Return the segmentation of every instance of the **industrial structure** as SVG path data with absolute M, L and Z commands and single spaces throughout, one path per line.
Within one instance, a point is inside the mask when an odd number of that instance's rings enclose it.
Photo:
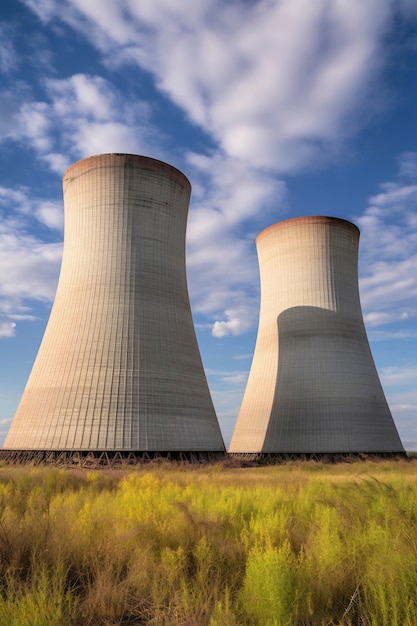
M 271 225 L 259 234 L 256 240 L 261 280 L 261 301 L 258 334 L 251 368 L 243 400 L 229 449 L 230 453 L 261 455 L 299 455 L 360 453 L 381 454 L 404 454 L 403 448 L 383 392 L 370 350 L 362 316 L 358 285 L 358 258 L 359 230 L 355 225 L 342 219 L 320 216 L 295 218 Z
M 171 165 L 146 157 L 122 154 L 105 154 L 84 159 L 70 166 L 63 178 L 65 226 L 62 265 L 55 300 L 37 357 L 3 447 L 2 458 L 22 460 L 62 458 L 66 460 L 88 454 L 100 459 L 119 457 L 134 459 L 159 455 L 183 459 L 213 458 L 226 452 L 203 369 L 190 308 L 185 267 L 185 234 L 191 186 L 187 178 Z

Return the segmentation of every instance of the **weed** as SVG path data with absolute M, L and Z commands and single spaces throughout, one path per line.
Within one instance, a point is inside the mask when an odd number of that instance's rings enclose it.
M 237 467 L 224 464 L 195 468 L 164 464 L 112 472 L 48 468 L 0 467 L 0 625 L 5 626 L 113 626 L 127 624 L 187 626 L 415 626 L 417 611 L 417 465 L 413 462 L 365 462 L 344 464 L 294 463 L 265 467 Z

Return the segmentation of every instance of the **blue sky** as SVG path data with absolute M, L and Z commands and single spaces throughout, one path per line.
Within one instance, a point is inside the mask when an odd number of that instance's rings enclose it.
M 359 264 L 361 301 L 371 348 L 393 416 L 406 450 L 417 449 L 417 12 L 414 0 L 57 0 L 2 0 L 0 17 L 0 445 L 13 417 L 45 328 L 58 279 L 63 237 L 62 174 L 71 163 L 90 155 L 109 152 L 130 152 L 162 159 L 184 171 L 193 186 L 187 233 L 187 266 L 190 297 L 201 353 L 224 438 L 227 444 L 239 411 L 256 339 L 259 305 L 259 274 L 254 240 L 259 231 L 279 220 L 302 215 L 332 215 L 353 221 L 362 229 Z

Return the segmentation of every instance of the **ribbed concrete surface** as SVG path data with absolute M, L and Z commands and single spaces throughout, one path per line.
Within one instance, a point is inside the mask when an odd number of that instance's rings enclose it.
M 181 172 L 162 162 L 134 155 L 108 154 L 85 159 L 71 166 L 64 175 L 65 232 L 62 265 L 56 296 L 42 343 L 15 417 L 4 445 L 5 449 L 77 450 L 222 451 L 224 446 L 202 365 L 190 309 L 185 270 L 185 236 L 190 190 L 190 183 Z
M 261 303 L 258 335 L 250 374 L 229 452 L 259 453 L 404 452 L 381 386 L 368 343 L 359 299 L 357 262 L 358 258 L 359 230 L 351 222 L 329 217 L 302 217 L 274 224 L 259 234 L 257 244 L 261 281 Z

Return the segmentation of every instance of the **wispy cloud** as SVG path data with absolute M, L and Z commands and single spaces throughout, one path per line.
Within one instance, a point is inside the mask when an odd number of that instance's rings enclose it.
M 15 332 L 16 324 L 15 322 L 4 322 L 0 321 L 0 338 L 6 338 L 15 336 Z
M 226 320 L 220 321 L 216 321 L 213 325 L 212 332 L 213 336 L 220 338 L 229 334 L 239 335 L 245 332 L 251 328 L 253 321 L 252 317 L 248 314 L 249 312 L 247 307 L 240 307 L 237 309 L 225 309 Z
M 360 259 L 361 277 L 361 298 L 366 321 L 371 327 L 394 322 L 404 322 L 416 317 L 415 303 L 417 299 L 417 184 L 412 183 L 417 176 L 417 153 L 407 152 L 399 158 L 399 171 L 397 180 L 381 184 L 379 193 L 370 198 L 369 205 L 361 216 L 356 219 L 361 229 L 361 255 Z
M 257 170 L 251 170 L 246 162 L 217 152 L 208 156 L 193 154 L 187 155 L 187 163 L 193 182 L 193 197 L 187 231 L 187 266 L 194 311 L 213 318 L 211 329 L 213 336 L 220 337 L 230 334 L 242 334 L 255 325 L 258 313 L 258 268 L 254 240 L 259 228 L 283 216 L 287 209 L 287 189 L 284 182 L 276 179 L 269 173 Z M 253 229 L 242 237 L 243 231 L 252 225 Z
M 414 384 L 417 379 L 417 366 L 393 366 L 382 368 L 381 373 L 380 373 L 383 384 L 388 387 L 392 385 L 396 387 L 403 386 L 407 386 L 411 384 Z M 417 400 L 417 389 L 415 395 Z
M 20 232 L 16 232 L 12 227 L 1 225 L 0 230 L 0 277 L 1 289 L 0 294 L 2 299 L 7 298 L 14 301 L 17 307 L 12 313 L 20 311 L 20 305 L 16 304 L 25 298 L 46 301 L 51 301 L 54 295 L 57 280 L 62 249 L 61 243 L 52 243 L 48 244 L 29 235 L 25 235 Z
M 372 0 L 368 2 L 332 3 L 322 0 L 313 3 L 308 0 L 272 2 L 265 0 L 254 3 L 233 1 L 225 4 L 219 0 L 190 0 L 177 4 L 167 0 L 139 3 L 91 0 L 87 3 L 74 0 L 67 2 L 26 0 L 26 4 L 44 21 L 52 20 L 64 22 L 90 38 L 102 55 L 103 61 L 112 65 L 134 63 L 153 74 L 158 87 L 197 124 L 206 130 L 216 141 L 219 148 L 228 156 L 246 161 L 253 168 L 266 168 L 281 172 L 295 171 L 332 157 L 338 144 L 359 127 L 365 109 L 370 103 L 372 86 L 384 59 L 381 53 L 382 39 L 391 25 L 394 10 L 389 0 Z
M 14 336 L 17 322 L 34 319 L 29 302 L 39 301 L 50 302 L 54 295 L 57 282 L 62 251 L 61 236 L 63 216 L 61 203 L 32 197 L 28 190 L 24 188 L 12 189 L 0 186 L 0 338 Z M 29 232 L 34 221 L 45 227 L 47 232 L 55 230 L 59 242 L 49 242 L 41 239 Z
M 216 411 L 222 425 L 222 430 L 226 446 L 229 445 L 236 420 L 239 405 L 243 396 L 248 374 L 247 370 L 216 370 L 208 369 L 206 372 L 208 378 L 213 399 L 216 407 Z
M 396 366 L 384 367 L 380 372 L 381 381 L 387 396 L 387 399 L 406 450 L 417 450 L 417 423 L 416 419 L 417 411 L 417 368 L 416 364 L 409 364 L 401 366 Z
M 13 29 L 11 25 L 4 22 L 0 23 L 0 72 L 6 74 L 17 67 L 18 63 L 18 57 L 15 50 L 13 39 Z
M 204 324 L 216 338 L 243 333 L 256 326 L 258 311 L 258 273 L 254 241 L 256 233 L 269 224 L 287 216 L 289 202 L 285 183 L 280 179 L 284 174 L 319 165 L 336 156 L 341 145 L 360 128 L 384 59 L 382 40 L 393 24 L 394 8 L 389 0 L 345 3 L 302 0 L 244 2 L 212 0 L 189 0 L 175 5 L 169 0 L 140 3 L 92 0 L 87 3 L 76 0 L 25 0 L 25 4 L 45 23 L 72 28 L 94 44 L 108 68 L 138 68 L 152 73 L 156 86 L 212 138 L 213 149 L 203 154 L 187 152 L 183 159 L 184 168 L 194 184 L 187 234 L 187 269 L 194 313 L 205 317 Z M 136 152 L 164 158 L 164 139 L 153 123 L 151 105 L 137 98 L 130 100 L 110 80 L 95 74 L 79 73 L 63 78 L 50 77 L 43 81 L 44 100 L 26 99 L 23 105 L 8 108 L 13 130 L 4 133 L 31 145 L 45 165 L 61 175 L 72 160 L 103 152 Z M 409 300 L 414 288 L 415 225 L 408 209 L 415 200 L 416 184 L 406 178 L 413 170 L 415 155 L 407 152 L 400 162 L 400 179 L 383 185 L 359 220 L 362 231 L 362 266 L 361 289 L 367 324 L 376 326 L 414 315 Z M 44 203 L 30 210 L 49 228 L 59 228 L 61 214 L 55 205 Z M 8 91 L 2 102 L 18 98 L 19 92 Z M 393 211 L 398 217 L 396 224 L 386 228 Z
M 131 102 L 124 99 L 115 87 L 102 77 L 83 74 L 75 74 L 66 79 L 47 79 L 44 85 L 47 97 L 44 101 L 24 101 L 13 113 L 15 123 L 13 133 L 5 129 L 5 136 L 30 144 L 37 152 L 39 156 L 53 171 L 62 174 L 71 161 L 98 153 L 121 151 L 139 153 L 153 152 L 158 132 L 149 122 L 149 106 L 143 102 L 136 99 Z M 19 99 L 16 95 L 13 102 L 18 105 Z
M 9 188 L 0 186 L 0 209 L 4 212 L 3 219 L 4 223 L 14 227 L 16 233 L 21 232 L 25 232 L 27 220 L 32 220 L 34 219 L 48 228 L 54 229 L 58 231 L 62 231 L 63 225 L 63 211 L 62 202 L 47 200 L 33 197 L 29 189 L 24 187 L 16 188 Z M 28 219 L 20 219 L 25 217 Z

